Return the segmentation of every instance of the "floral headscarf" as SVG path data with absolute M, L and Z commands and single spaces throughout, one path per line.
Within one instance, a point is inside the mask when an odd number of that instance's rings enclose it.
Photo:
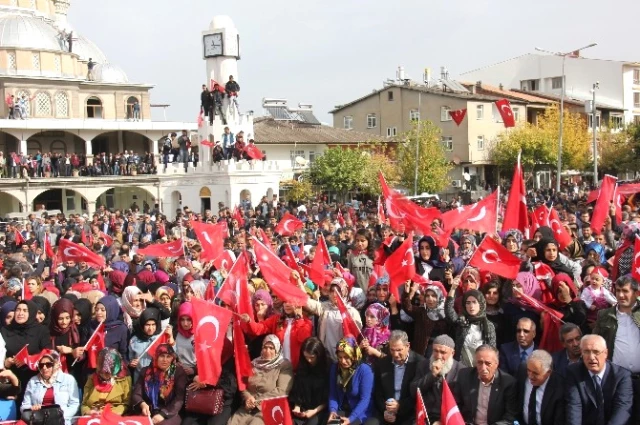
M 98 392 L 105 393 L 109 393 L 112 389 L 116 379 L 121 379 L 127 376 L 127 368 L 123 366 L 122 358 L 119 352 L 112 348 L 107 347 L 100 351 L 98 355 L 96 370 L 92 377 L 94 387 Z M 110 378 L 109 380 L 104 380 L 101 374 L 109 374 Z
M 362 331 L 363 336 L 368 339 L 370 346 L 375 348 L 385 344 L 388 342 L 390 336 L 389 323 L 390 313 L 388 309 L 379 303 L 373 303 L 367 309 L 365 315 L 370 315 L 376 317 L 378 321 L 378 325 L 374 327 L 365 327 Z
M 152 410 L 157 410 L 159 407 L 159 399 L 165 400 L 165 404 L 171 401 L 174 395 L 175 373 L 177 365 L 177 356 L 172 346 L 168 344 L 161 344 L 156 351 L 155 357 L 151 365 L 145 371 L 143 379 L 145 392 L 151 403 Z M 158 365 L 158 358 L 164 354 L 168 354 L 173 358 L 171 363 L 167 370 L 161 370 Z
M 515 241 L 518 248 L 519 250 L 521 247 L 521 245 L 523 241 L 523 235 L 521 231 L 517 229 L 509 229 L 505 231 L 503 241 L 503 245 L 506 246 L 506 241 L 508 237 L 513 237 Z
M 338 375 L 337 380 L 339 385 L 341 385 L 343 389 L 345 389 L 356 371 L 362 360 L 362 353 L 355 339 L 351 337 L 341 339 L 337 344 L 336 349 L 336 354 L 343 352 L 345 354 L 351 359 L 352 363 L 350 367 L 344 370 L 338 363 Z
M 174 295 L 174 293 L 173 289 L 167 286 L 162 286 L 156 290 L 155 295 L 155 297 L 159 302 L 163 296 L 167 296 L 171 299 L 173 299 Z

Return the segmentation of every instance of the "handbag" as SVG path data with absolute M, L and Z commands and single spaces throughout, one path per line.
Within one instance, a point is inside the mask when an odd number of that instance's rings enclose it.
M 63 412 L 59 405 L 51 405 L 47 406 L 42 406 L 40 410 L 34 411 L 30 410 L 26 410 L 21 414 L 22 421 L 26 422 L 29 425 L 65 425 L 65 420 Z
M 224 405 L 224 393 L 223 389 L 209 388 L 197 390 L 187 390 L 186 395 L 185 406 L 186 412 L 201 414 L 211 416 L 217 415 L 222 412 Z

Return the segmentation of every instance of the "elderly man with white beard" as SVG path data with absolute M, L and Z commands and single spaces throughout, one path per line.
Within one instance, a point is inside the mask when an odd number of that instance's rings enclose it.
M 445 378 L 453 393 L 455 389 L 458 373 L 462 366 L 458 361 L 454 360 L 455 341 L 449 336 L 444 334 L 434 338 L 431 358 L 418 365 L 415 377 L 411 384 L 410 389 L 412 396 L 417 397 L 417 389 L 421 392 L 431 425 L 440 425 L 440 417 L 442 386 L 442 380 Z

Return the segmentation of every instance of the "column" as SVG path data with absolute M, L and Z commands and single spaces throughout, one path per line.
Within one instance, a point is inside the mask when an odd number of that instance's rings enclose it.
M 93 214 L 96 212 L 96 201 L 88 201 L 87 204 L 87 213 L 89 217 L 89 221 L 93 220 L 92 219 Z
M 123 131 L 118 131 L 117 134 L 118 148 L 118 152 L 124 152 Z
M 21 140 L 20 143 L 20 154 L 25 155 L 27 154 L 27 141 L 25 140 Z
M 150 152 L 152 153 L 156 167 L 160 167 L 159 166 L 161 162 L 161 157 L 158 149 L 158 141 L 156 140 L 151 140 L 151 148 Z
M 85 142 L 85 152 L 87 165 L 92 165 L 93 163 L 92 140 L 88 140 L 86 141 Z

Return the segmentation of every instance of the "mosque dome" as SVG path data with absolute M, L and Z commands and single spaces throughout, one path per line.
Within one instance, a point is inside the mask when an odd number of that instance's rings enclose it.
M 119 67 L 113 64 L 107 63 L 98 63 L 93 71 L 93 76 L 95 81 L 99 82 L 117 84 L 128 83 L 129 81 L 127 76 L 125 72 Z M 95 62 L 96 58 L 93 58 Z
M 72 46 L 73 52 L 79 56 L 80 60 L 88 62 L 90 58 L 95 62 L 99 64 L 104 64 L 109 62 L 106 56 L 97 45 L 85 37 L 75 32 L 74 31 L 73 36 L 75 39 Z
M 20 48 L 49 51 L 59 51 L 63 50 L 58 33 L 53 26 L 49 24 L 42 19 L 34 16 L 19 14 L 12 14 L 0 16 L 0 48 Z

